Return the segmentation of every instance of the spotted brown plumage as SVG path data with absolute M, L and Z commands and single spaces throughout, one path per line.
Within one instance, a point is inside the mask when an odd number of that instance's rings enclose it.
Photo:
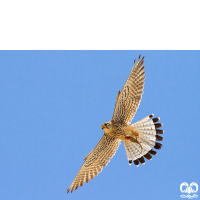
M 140 55 L 137 62 L 136 65 L 134 60 L 134 62 L 135 66 L 133 67 L 129 76 L 121 92 L 118 93 L 115 108 L 112 119 L 113 120 L 117 122 L 124 122 L 127 124 L 131 123 L 132 119 L 138 108 L 142 97 L 144 85 L 145 75 L 143 63 L 144 61 L 144 56 L 140 61 Z
M 102 171 L 103 167 L 107 166 L 110 160 L 115 154 L 120 144 L 121 140 L 123 141 L 127 156 L 128 162 L 131 166 L 132 162 L 137 166 L 140 164 L 145 164 L 145 159 L 150 160 L 152 159 L 152 155 L 156 155 L 158 153 L 153 149 L 161 149 L 162 145 L 160 142 L 164 138 L 159 134 L 163 134 L 164 131 L 159 129 L 162 125 L 161 123 L 157 123 L 161 118 L 153 118 L 153 114 L 149 115 L 141 120 L 135 123 L 130 125 L 131 122 L 139 106 L 142 97 L 145 77 L 144 76 L 145 73 L 143 64 L 144 62 L 144 57 L 140 60 L 140 55 L 136 63 L 134 60 L 134 64 L 130 74 L 122 90 L 118 92 L 112 120 L 103 124 L 102 123 L 101 127 L 105 133 L 95 148 L 85 157 L 84 162 L 78 173 L 73 181 L 67 190 L 67 193 L 71 191 L 72 192 L 82 185 L 95 177 L 98 173 Z

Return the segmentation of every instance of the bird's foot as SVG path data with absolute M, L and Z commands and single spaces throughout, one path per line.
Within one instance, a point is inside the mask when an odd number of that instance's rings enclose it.
M 142 155 L 143 148 L 141 144 L 137 139 L 137 136 L 136 138 L 132 137 L 130 141 L 137 143 L 140 147 L 141 149 L 141 153 Z

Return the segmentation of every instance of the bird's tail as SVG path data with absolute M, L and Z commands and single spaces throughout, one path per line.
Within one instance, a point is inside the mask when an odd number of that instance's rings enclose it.
M 162 145 L 156 141 L 162 141 L 163 139 L 164 138 L 159 135 L 164 133 L 164 131 L 157 128 L 163 127 L 161 123 L 156 123 L 161 119 L 159 118 L 152 118 L 154 114 L 152 114 L 135 123 L 131 125 L 139 131 L 139 135 L 137 139 L 137 142 L 129 141 L 123 141 L 124 143 L 128 161 L 131 166 L 132 162 L 133 161 L 136 166 L 138 166 L 140 162 L 141 164 L 145 164 L 145 162 L 144 157 L 149 160 L 153 159 L 151 155 L 156 155 L 157 153 L 156 151 L 151 148 L 160 149 L 161 149 Z

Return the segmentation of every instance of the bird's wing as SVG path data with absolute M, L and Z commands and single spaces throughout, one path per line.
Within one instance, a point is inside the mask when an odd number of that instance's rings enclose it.
M 111 158 L 115 155 L 116 151 L 118 148 L 121 141 L 120 139 L 112 138 L 114 137 L 106 136 L 104 135 L 99 142 L 95 148 L 85 157 L 85 161 L 79 171 L 69 188 L 67 189 L 67 193 L 71 190 L 72 193 L 75 188 L 75 190 L 80 186 L 82 186 L 85 182 L 86 180 L 87 184 L 91 178 L 92 179 L 96 176 L 102 171 L 102 168 L 106 166 L 109 162 Z
M 142 97 L 144 85 L 144 78 L 145 80 L 144 73 L 145 75 L 143 63 L 144 61 L 144 56 L 140 61 L 140 55 L 136 63 L 134 60 L 134 64 L 130 74 L 121 92 L 118 92 L 117 98 L 113 115 L 112 120 L 119 123 L 123 122 L 129 124 L 132 120 L 138 108 Z

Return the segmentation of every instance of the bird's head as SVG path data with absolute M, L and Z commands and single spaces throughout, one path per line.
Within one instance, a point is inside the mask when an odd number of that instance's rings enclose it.
M 111 130 L 112 124 L 111 126 L 111 122 L 106 122 L 102 124 L 101 127 L 104 131 L 105 132 L 109 132 L 107 131 Z

